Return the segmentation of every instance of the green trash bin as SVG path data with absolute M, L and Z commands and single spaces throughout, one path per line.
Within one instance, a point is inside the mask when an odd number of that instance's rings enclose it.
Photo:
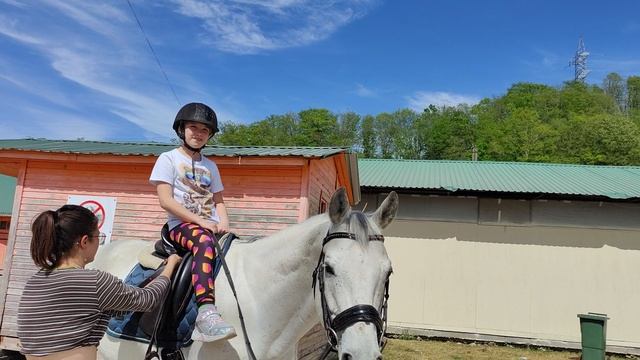
M 582 351 L 582 360 L 604 360 L 606 352 L 606 325 L 608 318 L 606 314 L 594 313 L 590 312 L 586 314 L 579 314 L 577 315 L 580 320 Z

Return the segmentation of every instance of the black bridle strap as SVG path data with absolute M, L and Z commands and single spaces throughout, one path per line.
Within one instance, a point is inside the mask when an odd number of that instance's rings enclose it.
M 323 241 L 321 253 L 318 260 L 318 263 L 313 273 L 312 286 L 315 297 L 316 282 L 319 286 L 321 305 L 323 316 L 323 325 L 326 332 L 329 344 L 320 359 L 324 360 L 331 351 L 336 351 L 338 339 L 337 333 L 342 331 L 358 322 L 374 323 L 381 348 L 384 346 L 384 335 L 387 325 L 387 302 L 389 295 L 389 279 L 387 278 L 385 285 L 385 292 L 380 311 L 371 305 L 361 304 L 356 305 L 341 312 L 331 320 L 330 315 L 330 311 L 327 306 L 324 291 L 324 246 L 330 241 L 337 238 L 356 240 L 356 236 L 354 233 L 342 232 L 328 233 Z M 384 242 L 384 235 L 369 235 L 367 240 Z
M 323 247 L 330 241 L 337 238 L 346 238 L 354 240 L 356 240 L 356 235 L 352 233 L 342 232 L 334 232 L 336 233 L 327 234 L 323 241 Z
M 370 305 L 359 304 L 345 310 L 337 315 L 331 322 L 331 326 L 336 332 L 345 330 L 348 327 L 358 322 L 365 322 L 374 324 L 378 333 L 378 338 L 383 330 L 383 322 L 377 309 Z

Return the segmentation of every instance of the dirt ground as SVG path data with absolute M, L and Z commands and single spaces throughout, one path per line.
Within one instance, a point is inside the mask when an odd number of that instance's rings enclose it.
M 517 346 L 488 343 L 478 343 L 474 342 L 466 343 L 455 341 L 390 339 L 383 353 L 384 360 L 501 360 L 580 360 L 580 352 L 536 347 Z M 639 359 L 634 356 L 616 355 L 610 354 L 605 359 L 610 360 Z

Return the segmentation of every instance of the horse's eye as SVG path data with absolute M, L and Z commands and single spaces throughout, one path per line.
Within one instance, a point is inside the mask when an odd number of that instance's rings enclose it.
M 331 265 L 326 264 L 324 264 L 324 266 L 325 272 L 329 274 L 330 275 L 336 276 L 335 275 L 334 269 L 330 266 Z

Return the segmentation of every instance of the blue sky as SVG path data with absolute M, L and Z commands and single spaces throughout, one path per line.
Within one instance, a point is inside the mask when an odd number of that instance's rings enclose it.
M 166 141 L 173 137 L 171 122 L 181 104 L 197 100 L 212 105 L 221 120 L 248 123 L 264 119 L 268 115 L 295 112 L 314 107 L 326 108 L 336 113 L 354 111 L 363 115 L 408 108 L 420 110 L 429 104 L 446 105 L 475 102 L 484 97 L 500 96 L 514 82 L 537 82 L 555 86 L 573 78 L 573 71 L 568 65 L 581 35 L 590 54 L 588 82 L 600 84 L 606 74 L 615 71 L 623 76 L 640 75 L 640 1 L 552 0 L 458 0 L 423 1 L 395 0 L 227 0 L 130 0 L 177 95 L 176 99 L 146 43 L 126 0 L 100 1 L 72 0 L 0 0 L 0 138 L 41 137 L 55 139 Z

